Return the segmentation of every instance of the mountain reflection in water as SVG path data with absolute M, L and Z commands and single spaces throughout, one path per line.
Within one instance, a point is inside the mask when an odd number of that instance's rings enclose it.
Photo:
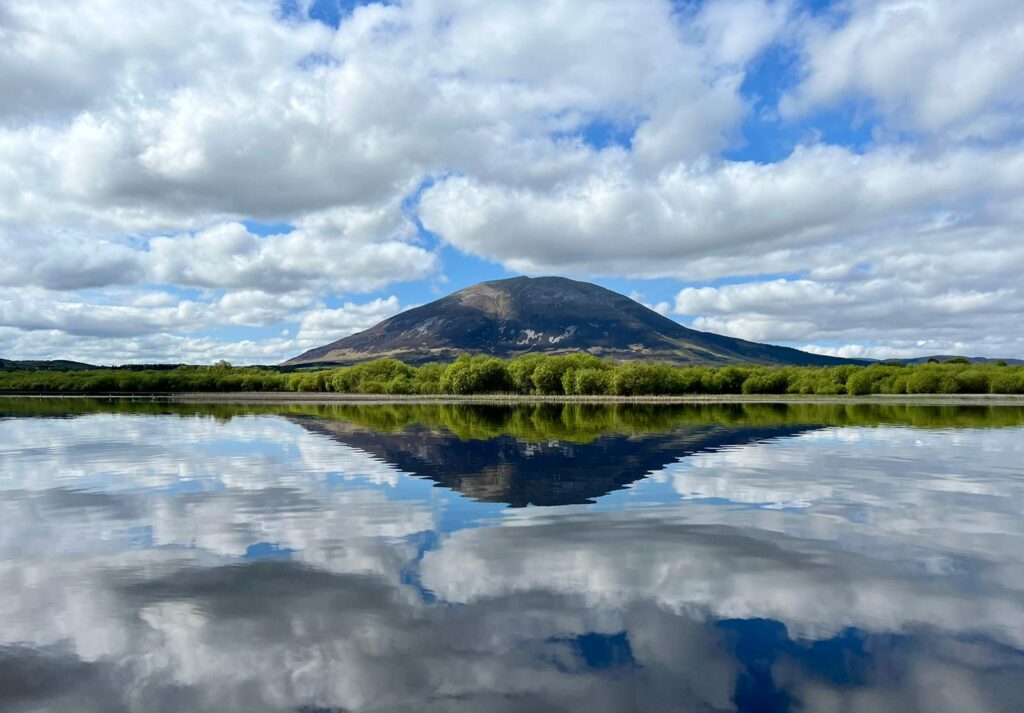
M 1024 409 L 1005 408 L 705 405 L 682 407 L 299 406 L 265 408 L 0 399 L 0 710 L 9 711 L 882 711 L 1022 711 L 1024 695 Z
M 505 503 L 513 507 L 566 505 L 594 502 L 594 499 L 624 487 L 669 464 L 696 453 L 799 433 L 808 427 L 782 425 L 753 428 L 740 426 L 692 425 L 640 437 L 626 434 L 603 435 L 583 443 L 554 439 L 529 441 L 505 433 L 482 439 L 464 439 L 449 431 L 415 425 L 387 433 L 346 422 L 300 417 L 292 420 L 313 433 L 320 433 L 373 456 L 405 472 L 426 478 L 475 500 Z

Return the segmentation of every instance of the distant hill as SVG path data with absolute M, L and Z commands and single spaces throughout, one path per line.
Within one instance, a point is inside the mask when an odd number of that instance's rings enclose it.
M 63 371 L 86 370 L 97 369 L 98 367 L 84 363 L 66 360 L 10 360 L 0 358 L 0 370 L 9 371 L 19 370 L 28 371 Z
M 813 354 L 791 348 L 762 344 L 690 329 L 621 294 L 590 283 L 558 277 L 520 277 L 476 284 L 430 303 L 395 315 L 367 330 L 308 351 L 286 362 L 286 366 L 321 364 L 348 364 L 383 357 L 393 357 L 412 363 L 452 359 L 463 353 L 484 353 L 505 358 L 530 353 L 561 353 L 583 351 L 602 357 L 660 360 L 681 364 L 719 365 L 745 363 L 784 365 L 830 365 L 868 362 Z
M 923 357 L 883 360 L 878 360 L 884 363 L 897 363 L 906 365 L 921 364 L 927 363 L 931 361 L 945 362 L 957 359 L 965 359 L 972 364 L 995 364 L 1001 361 L 1009 365 L 1024 365 L 1024 360 L 1011 358 L 1005 359 L 982 357 L 969 357 L 950 355 L 932 355 Z

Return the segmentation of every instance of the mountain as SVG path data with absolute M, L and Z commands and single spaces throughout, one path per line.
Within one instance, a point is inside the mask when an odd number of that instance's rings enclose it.
M 1024 365 L 1024 360 L 1011 358 L 1004 359 L 984 357 L 969 357 L 953 355 L 929 355 L 920 357 L 911 358 L 879 360 L 883 362 L 895 362 L 906 365 L 924 364 L 932 361 L 943 362 L 962 359 L 972 364 L 996 364 L 1002 361 L 1011 366 Z
M 428 304 L 398 314 L 369 329 L 306 352 L 286 362 L 286 366 L 321 364 L 348 364 L 381 357 L 393 357 L 412 363 L 453 359 L 461 353 L 483 353 L 505 358 L 530 353 L 561 353 L 584 351 L 603 357 L 658 360 L 684 364 L 744 364 L 827 365 L 859 362 L 808 353 L 792 348 L 761 344 L 687 328 L 627 297 L 594 284 L 557 277 L 519 277 L 476 284 Z
M 0 358 L 0 371 L 63 371 L 90 370 L 100 368 L 92 365 L 74 361 L 64 360 L 10 360 Z

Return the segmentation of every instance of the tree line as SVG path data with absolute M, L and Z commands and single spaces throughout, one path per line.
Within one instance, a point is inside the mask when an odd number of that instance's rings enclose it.
M 381 359 L 351 366 L 285 373 L 263 367 L 185 366 L 164 370 L 0 371 L 0 391 L 28 393 L 169 393 L 259 391 L 410 395 L 460 395 L 511 394 L 553 396 L 612 396 L 631 397 L 665 395 L 767 394 L 822 395 L 919 394 L 1024 394 L 1024 367 L 998 364 L 971 364 L 963 360 L 907 365 L 897 363 L 827 367 L 705 366 L 677 366 L 653 362 L 611 362 L 585 353 L 554 356 L 533 354 L 505 360 L 483 355 L 463 355 L 450 364 L 435 363 L 413 366 L 394 359 Z

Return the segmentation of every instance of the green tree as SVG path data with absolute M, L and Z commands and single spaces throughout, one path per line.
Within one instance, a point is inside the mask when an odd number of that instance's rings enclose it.
M 666 395 L 680 393 L 681 384 L 676 375 L 676 370 L 666 364 L 639 362 L 630 362 L 616 368 L 612 377 L 612 392 L 617 395 L 627 396 Z
M 601 368 L 582 368 L 574 372 L 573 386 L 572 393 L 579 395 L 606 395 L 610 393 L 611 387 L 612 373 L 609 369 Z
M 511 383 L 503 361 L 493 357 L 461 355 L 458 359 L 446 368 L 440 380 L 441 390 L 446 393 L 457 394 L 473 394 L 506 392 L 510 390 Z

